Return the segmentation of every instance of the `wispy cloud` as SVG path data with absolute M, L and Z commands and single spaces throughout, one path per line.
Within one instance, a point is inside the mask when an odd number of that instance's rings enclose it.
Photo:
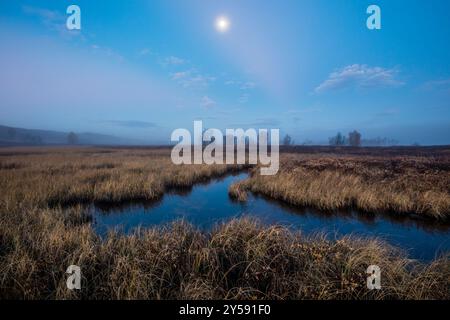
M 111 121 L 106 121 L 104 122 L 115 126 L 117 126 L 131 128 L 141 128 L 139 129 L 153 128 L 157 127 L 156 123 L 143 121 L 133 120 L 128 120 L 124 121 L 116 120 L 109 120 Z
M 205 108 L 209 109 L 213 107 L 217 104 L 214 100 L 207 96 L 203 96 L 201 100 L 201 106 Z
M 450 78 L 446 79 L 443 79 L 428 81 L 422 85 L 425 90 L 434 90 L 441 91 L 445 92 L 450 93 Z
M 396 68 L 390 69 L 379 67 L 371 67 L 367 65 L 353 64 L 338 70 L 330 74 L 328 78 L 315 89 L 315 93 L 322 93 L 335 90 L 350 88 L 367 88 L 390 87 L 395 87 L 403 85 L 404 83 L 396 78 L 399 71 Z
M 181 65 L 185 63 L 186 61 L 184 59 L 174 56 L 170 56 L 165 58 L 164 59 L 162 63 L 164 65 Z
M 29 15 L 37 16 L 37 17 L 41 19 L 42 22 L 49 23 L 64 23 L 65 19 L 65 16 L 59 12 L 43 8 L 35 7 L 27 5 L 23 5 L 22 8 L 23 12 Z
M 224 84 L 228 86 L 236 86 L 240 88 L 238 89 L 244 90 L 248 90 L 256 88 L 256 83 L 251 81 L 245 81 L 227 80 Z
M 246 93 L 243 94 L 239 97 L 238 102 L 239 104 L 243 104 L 247 103 L 250 97 L 250 95 Z
M 186 88 L 199 87 L 207 87 L 211 82 L 215 81 L 215 77 L 200 74 L 195 68 L 190 70 L 177 72 L 171 74 L 171 79 L 177 81 L 181 85 Z
M 105 56 L 114 58 L 115 59 L 120 62 L 124 62 L 125 60 L 125 58 L 121 55 L 110 48 L 101 46 L 97 44 L 93 44 L 92 43 L 91 48 L 95 54 L 98 54 L 99 53 Z
M 244 82 L 246 83 L 242 83 L 240 87 L 242 90 L 246 90 L 253 89 L 257 86 L 256 85 L 254 82 Z
M 180 71 L 182 72 L 177 72 L 172 74 L 171 78 L 173 79 L 171 80 L 181 80 L 186 78 L 190 76 L 190 71 Z
M 59 113 L 62 117 L 74 119 L 89 114 L 93 115 L 101 110 L 110 116 L 121 113 L 138 112 L 144 114 L 152 113 L 157 109 L 167 106 L 175 106 L 181 99 L 187 104 L 194 104 L 193 98 L 184 96 L 183 92 L 173 84 L 168 84 L 162 81 L 160 76 L 149 73 L 145 73 L 135 68 L 129 68 L 126 64 L 118 63 L 116 58 L 104 52 L 101 46 L 93 45 L 91 51 L 75 49 L 71 46 L 67 47 L 64 42 L 48 37 L 37 37 L 32 34 L 13 30 L 0 30 L 0 37 L 5 40 L 0 46 L 0 101 L 19 114 L 25 110 L 31 115 L 38 114 L 42 117 L 52 118 Z M 23 95 L 24 90 L 28 93 Z
M 139 56 L 147 56 L 152 54 L 152 51 L 148 48 L 142 48 L 138 53 Z
M 28 5 L 23 5 L 22 10 L 25 14 L 37 17 L 44 26 L 50 30 L 55 31 L 62 36 L 67 37 L 78 36 L 82 33 L 78 30 L 67 30 L 66 26 L 66 22 L 67 16 L 60 12 L 59 11 L 51 10 L 44 8 L 36 7 Z

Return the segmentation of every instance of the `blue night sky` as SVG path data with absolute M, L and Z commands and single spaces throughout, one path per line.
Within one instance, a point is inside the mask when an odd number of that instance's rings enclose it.
M 404 144 L 450 144 L 450 1 L 355 0 L 351 1 L 325 0 L 227 0 L 176 0 L 119 1 L 93 0 L 15 1 L 0 0 L 0 124 L 28 128 L 101 133 L 138 139 L 151 143 L 169 143 L 171 131 L 177 128 L 187 128 L 192 131 L 193 121 L 202 119 L 205 127 L 226 128 L 280 128 L 282 134 L 289 133 L 298 144 L 308 140 L 324 144 L 329 137 L 338 131 L 345 133 L 357 128 L 365 138 L 386 137 L 395 139 Z M 371 4 L 380 5 L 382 15 L 382 30 L 368 30 L 366 26 L 366 9 Z M 66 30 L 66 9 L 71 3 L 81 7 L 81 31 Z M 214 22 L 220 15 L 229 18 L 230 28 L 225 32 L 218 32 Z

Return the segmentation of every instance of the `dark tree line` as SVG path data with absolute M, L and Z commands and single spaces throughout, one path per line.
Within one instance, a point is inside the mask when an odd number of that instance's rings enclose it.
M 336 136 L 332 137 L 329 138 L 329 144 L 333 146 L 344 146 L 348 145 L 350 146 L 357 147 L 361 146 L 361 135 L 356 129 L 348 134 L 348 136 L 344 136 L 339 131 Z
M 334 146 L 350 146 L 354 147 L 367 146 L 393 146 L 398 145 L 398 141 L 393 139 L 379 137 L 370 139 L 362 139 L 361 133 L 356 130 L 352 130 L 354 131 L 348 133 L 348 135 L 343 135 L 340 131 L 334 136 L 329 138 L 329 145 Z M 286 134 L 281 141 L 281 145 L 288 146 L 296 144 L 289 134 Z M 300 145 L 313 145 L 313 141 L 307 140 Z

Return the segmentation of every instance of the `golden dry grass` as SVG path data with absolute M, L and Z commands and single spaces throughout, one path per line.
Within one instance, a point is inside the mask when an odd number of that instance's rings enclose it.
M 450 292 L 450 264 L 447 256 L 428 264 L 423 264 L 409 260 L 402 252 L 378 240 L 347 237 L 332 242 L 320 237 L 308 238 L 280 227 L 262 227 L 257 222 L 244 219 L 232 221 L 211 232 L 201 232 L 180 221 L 169 226 L 138 231 L 130 236 L 112 233 L 104 240 L 95 234 L 90 224 L 90 213 L 79 203 L 95 201 L 115 202 L 157 198 L 169 188 L 180 186 L 184 187 L 241 168 L 221 166 L 192 166 L 188 169 L 174 166 L 170 162 L 168 150 L 82 148 L 78 149 L 50 148 L 46 149 L 1 149 L 0 155 L 0 298 L 39 299 L 321 299 L 448 299 Z M 83 277 L 81 291 L 67 291 L 65 270 L 70 264 L 80 265 Z M 366 268 L 374 263 L 382 268 L 382 290 L 369 291 L 366 287 Z M 242 190 L 240 185 L 237 194 Z
M 239 192 L 249 191 L 287 202 L 300 207 L 312 207 L 322 210 L 332 210 L 352 208 L 374 213 L 383 212 L 394 214 L 414 214 L 429 218 L 447 220 L 450 215 L 450 155 L 442 156 L 416 156 L 412 155 L 404 156 L 383 156 L 374 153 L 372 155 L 324 154 L 309 154 L 287 153 L 282 154 L 280 160 L 280 172 L 274 176 L 261 176 L 255 172 L 250 179 L 239 183 Z M 232 186 L 234 191 L 238 186 Z
M 30 148 L 22 149 L 0 149 L 0 187 L 3 192 L 0 196 L 1 206 L 7 208 L 13 207 L 17 204 L 26 205 L 49 206 L 75 204 L 87 202 L 122 202 L 138 200 L 154 200 L 162 196 L 167 189 L 179 187 L 189 187 L 196 183 L 234 171 L 242 169 L 242 166 L 211 165 L 176 166 L 172 164 L 169 149 L 136 149 L 60 148 L 38 149 Z
M 69 217 L 79 209 L 73 209 L 70 213 L 54 210 L 29 212 L 25 219 L 6 231 L 2 225 L 0 298 L 46 299 L 72 299 L 76 298 L 93 299 L 449 299 L 450 268 L 449 259 L 444 257 L 426 266 L 407 259 L 402 253 L 377 240 L 361 239 L 348 237 L 332 242 L 319 238 L 307 238 L 279 227 L 263 227 L 252 221 L 243 219 L 229 222 L 210 233 L 202 233 L 181 222 L 166 227 L 140 231 L 129 237 L 111 233 L 105 241 L 95 235 L 89 225 L 84 224 L 76 225 Z M 82 291 L 68 291 L 64 283 L 68 276 L 63 272 L 71 263 L 82 267 Z M 367 290 L 365 269 L 372 264 L 380 265 L 382 272 L 382 290 Z

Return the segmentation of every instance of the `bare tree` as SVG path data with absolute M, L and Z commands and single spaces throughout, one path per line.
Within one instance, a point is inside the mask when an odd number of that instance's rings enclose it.
M 290 135 L 286 134 L 284 138 L 283 139 L 283 145 L 285 146 L 289 146 L 293 144 L 293 143 L 292 139 Z
M 350 146 L 357 147 L 361 146 L 361 135 L 358 131 L 354 130 L 354 131 L 349 133 L 348 138 L 348 139 Z
M 329 138 L 329 144 L 333 146 L 342 146 L 346 144 L 347 142 L 347 140 L 345 136 L 343 136 L 339 131 L 336 136 Z
M 68 144 L 73 145 L 74 145 L 78 143 L 78 137 L 74 132 L 70 132 L 67 137 L 67 140 Z

